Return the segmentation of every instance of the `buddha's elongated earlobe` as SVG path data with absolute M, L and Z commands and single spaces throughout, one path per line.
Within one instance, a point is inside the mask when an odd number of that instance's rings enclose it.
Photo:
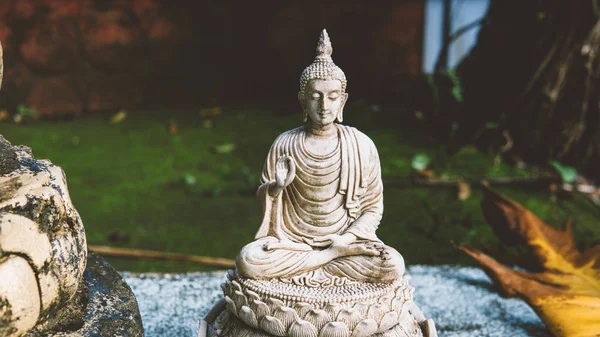
M 343 101 L 340 107 L 340 109 L 337 116 L 335 121 L 338 123 L 342 123 L 343 121 L 343 110 L 345 105 L 347 101 L 348 95 L 347 93 L 344 93 L 342 97 Z

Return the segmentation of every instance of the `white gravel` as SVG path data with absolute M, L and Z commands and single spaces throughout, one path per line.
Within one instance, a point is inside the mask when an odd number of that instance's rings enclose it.
M 495 292 L 489 278 L 479 269 L 467 267 L 443 266 L 413 266 L 407 269 L 412 278 L 410 282 L 416 289 L 415 300 L 425 315 L 435 320 L 439 336 L 450 337 L 518 337 L 522 336 L 545 337 L 551 336 L 533 311 L 523 301 L 516 299 L 504 299 Z M 146 337 L 197 337 L 198 322 L 221 296 L 220 284 L 225 279 L 224 272 L 177 274 L 134 274 L 123 272 L 123 276 L 132 289 L 137 298 L 145 330 Z

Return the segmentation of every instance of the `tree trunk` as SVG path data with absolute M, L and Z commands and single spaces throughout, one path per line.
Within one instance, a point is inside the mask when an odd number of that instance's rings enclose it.
M 486 23 L 481 29 L 477 45 L 459 67 L 464 93 L 464 113 L 460 127 L 463 141 L 481 141 L 486 126 L 497 124 L 499 133 L 508 134 L 514 145 L 510 151 L 526 159 L 540 163 L 552 159 L 574 166 L 600 180 L 600 94 L 599 79 L 600 35 L 599 6 L 596 0 L 567 1 L 563 0 L 541 0 L 531 1 L 509 0 L 493 0 L 487 16 Z

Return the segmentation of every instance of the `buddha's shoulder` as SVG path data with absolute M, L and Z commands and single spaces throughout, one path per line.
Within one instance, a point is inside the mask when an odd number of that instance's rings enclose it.
M 282 146 L 289 141 L 304 132 L 304 127 L 302 126 L 289 130 L 288 130 L 282 133 L 277 137 L 273 143 L 273 147 L 277 147 L 277 148 Z
M 274 143 L 278 143 L 282 141 L 298 135 L 304 132 L 304 127 L 302 126 L 296 128 L 288 130 L 282 133 L 276 138 Z
M 354 134 L 359 143 L 366 145 L 371 148 L 376 148 L 374 143 L 371 138 L 366 135 L 366 134 L 354 127 L 345 125 L 338 124 L 338 127 L 344 130 L 347 132 Z

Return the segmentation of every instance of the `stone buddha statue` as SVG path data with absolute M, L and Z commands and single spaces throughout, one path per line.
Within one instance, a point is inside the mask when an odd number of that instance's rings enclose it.
M 327 32 L 323 29 L 318 43 L 316 59 L 302 72 L 298 97 L 302 109 L 304 125 L 285 132 L 276 139 L 267 156 L 257 194 L 262 204 L 263 218 L 254 241 L 242 248 L 236 260 L 236 269 L 229 272 L 228 279 L 222 286 L 225 297 L 202 322 L 200 336 L 229 336 L 352 337 L 380 336 L 385 337 L 437 337 L 432 319 L 428 321 L 412 301 L 413 288 L 408 285 L 403 257 L 394 249 L 384 244 L 375 234 L 383 215 L 383 189 L 379 156 L 373 141 L 355 128 L 342 125 L 343 109 L 348 98 L 346 75 L 332 60 L 332 47 Z
M 396 250 L 383 244 L 375 234 L 383 213 L 383 190 L 379 157 L 375 145 L 368 136 L 354 128 L 340 124 L 343 120 L 343 109 L 348 97 L 346 90 L 347 81 L 344 73 L 331 59 L 332 47 L 325 29 L 320 38 L 315 61 L 302 72 L 298 97 L 302 108 L 304 125 L 281 134 L 272 145 L 265 163 L 258 192 L 263 207 L 264 217 L 254 241 L 243 248 L 235 262 L 241 276 L 257 279 L 280 278 L 290 280 L 297 284 L 315 285 L 351 281 L 374 282 L 393 282 L 404 274 L 404 260 Z

